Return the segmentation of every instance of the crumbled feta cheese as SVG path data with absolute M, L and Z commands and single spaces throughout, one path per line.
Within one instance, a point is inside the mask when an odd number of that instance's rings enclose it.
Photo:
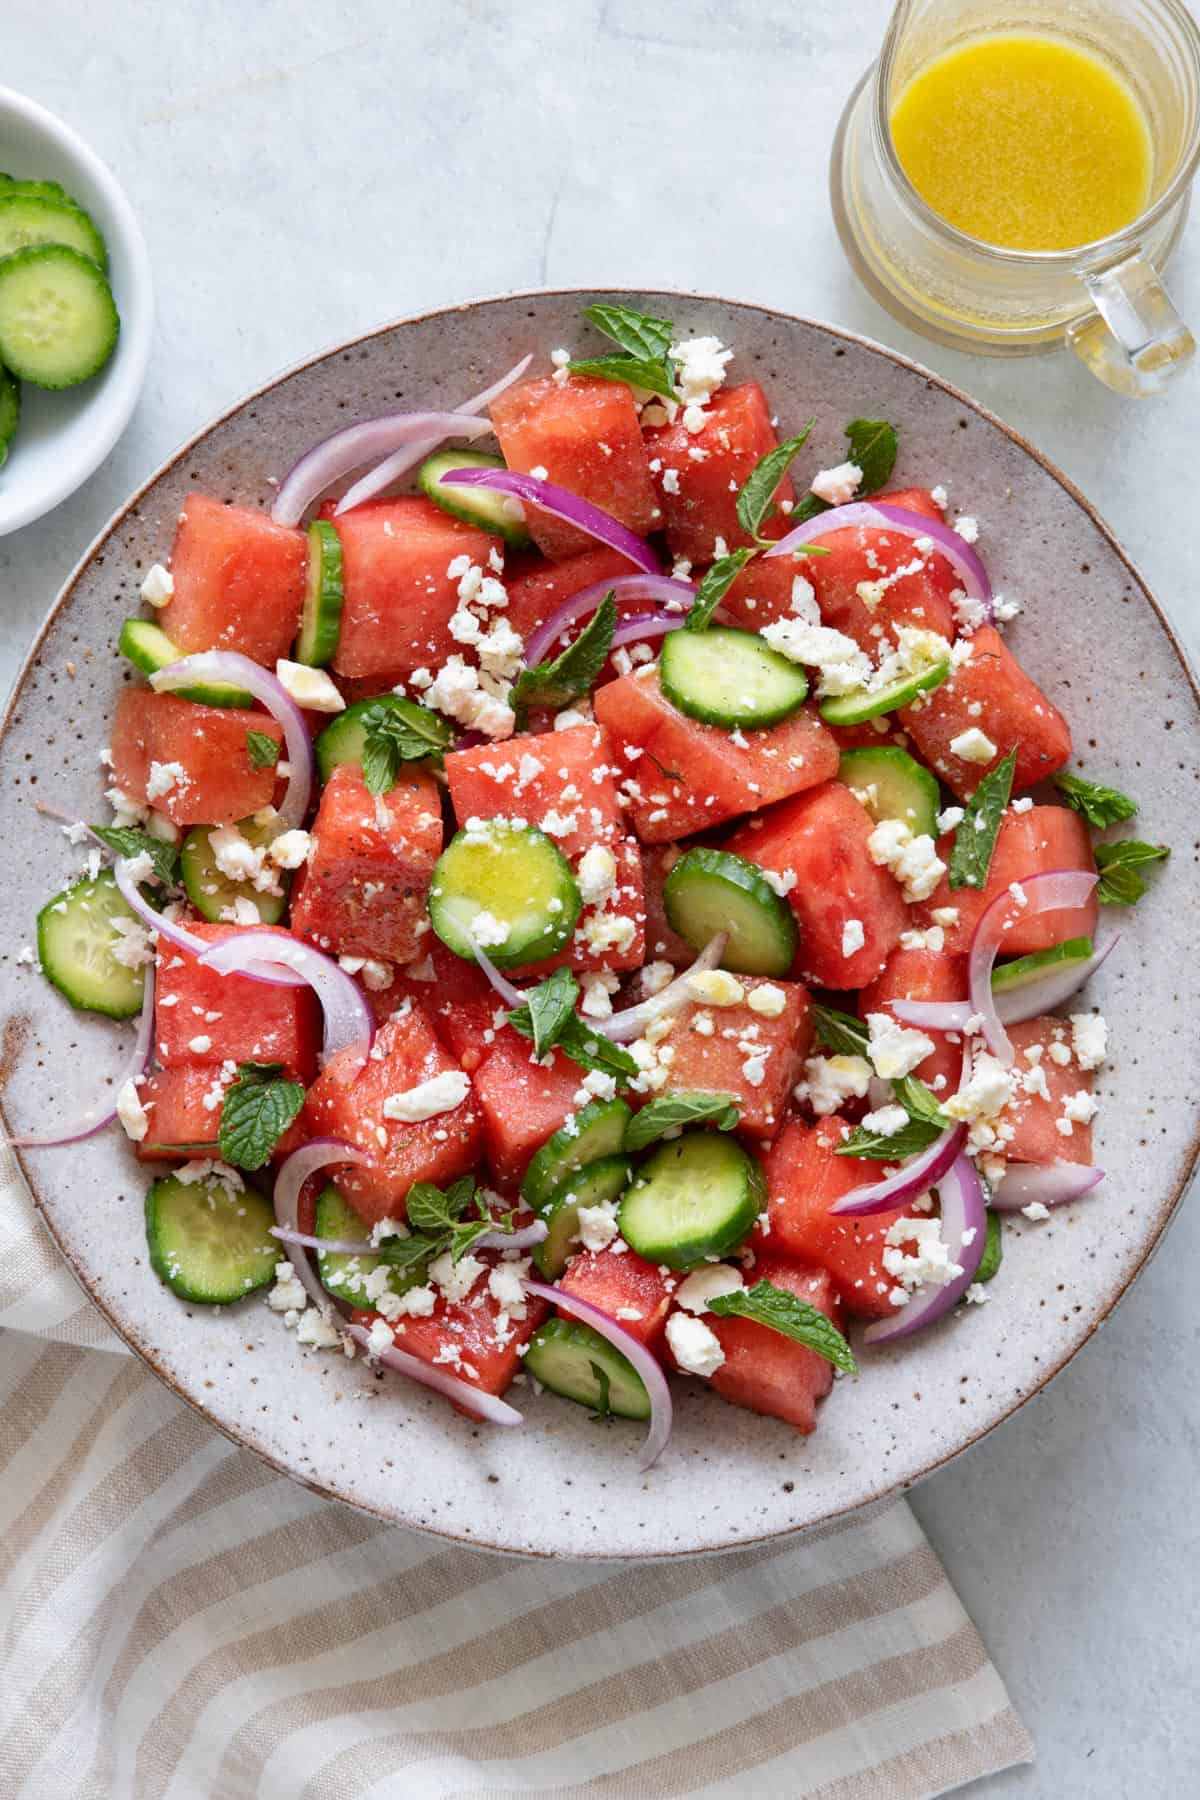
M 978 520 L 973 515 L 961 515 L 956 518 L 953 528 L 958 535 L 968 544 L 973 544 L 978 540 L 979 532 Z
M 617 1203 L 613 1201 L 604 1201 L 592 1206 L 580 1206 L 577 1210 L 578 1237 L 586 1251 L 599 1252 L 609 1247 L 617 1235 Z
M 1021 814 L 1029 811 L 1033 808 L 1034 802 L 1031 797 L 1026 796 L 1016 799 L 1011 802 L 1011 811 L 1016 814 Z
M 573 1096 L 574 1104 L 581 1107 L 587 1105 L 592 1099 L 611 1100 L 616 1096 L 616 1077 L 599 1070 L 589 1070 L 583 1077 L 579 1088 Z
M 962 1266 L 951 1259 L 949 1248 L 940 1237 L 940 1220 L 932 1218 L 915 1218 L 906 1216 L 893 1221 L 884 1234 L 885 1247 L 880 1258 L 883 1268 L 908 1295 L 927 1283 L 946 1285 L 963 1273 Z
M 963 1297 L 966 1304 L 984 1304 L 988 1302 L 990 1297 L 984 1284 L 976 1282 L 969 1285 Z
M 174 594 L 175 588 L 172 574 L 161 564 L 156 562 L 151 567 L 142 581 L 140 591 L 142 600 L 156 608 L 164 607 Z
M 939 834 L 944 834 L 957 828 L 965 816 L 965 809 L 957 806 L 950 806 L 939 812 L 936 819 L 936 823 Z
M 1020 1209 L 1023 1215 L 1028 1219 L 1035 1222 L 1039 1222 L 1049 1219 L 1050 1215 L 1049 1209 L 1042 1203 L 1037 1201 L 1032 1201 Z
M 641 972 L 641 990 L 646 997 L 653 997 L 664 990 L 674 978 L 675 972 L 671 963 L 664 961 L 654 961 L 645 965 Z
M 852 917 L 844 922 L 841 938 L 841 950 L 843 958 L 849 958 L 865 946 L 865 933 L 862 921 Z
M 1087 1089 L 1080 1089 L 1065 1099 L 1063 1105 L 1063 1117 L 1077 1123 L 1089 1123 L 1099 1109 L 1099 1103 Z
M 307 1294 L 290 1261 L 281 1261 L 275 1265 L 275 1284 L 267 1294 L 267 1304 L 273 1310 L 279 1312 L 302 1312 L 307 1306 Z
M 774 1018 L 781 1016 L 787 1005 L 787 996 L 784 990 L 770 983 L 766 983 L 747 991 L 746 1002 L 750 1010 L 763 1017 Z
M 708 1310 L 711 1300 L 721 1295 L 742 1290 L 745 1285 L 741 1272 L 727 1265 L 718 1263 L 697 1268 L 682 1281 L 675 1295 L 677 1305 L 692 1314 L 699 1314 Z
M 497 918 L 489 910 L 481 910 L 476 914 L 469 927 L 470 935 L 479 947 L 486 949 L 503 945 L 508 939 L 510 932 L 510 926 Z
M 971 727 L 951 740 L 949 746 L 950 752 L 960 760 L 977 765 L 984 765 L 991 761 L 996 754 L 996 746 L 979 727 Z
M 680 480 L 679 473 L 675 468 L 669 467 L 662 472 L 662 485 L 664 493 L 671 495 L 678 495 L 680 491 Z
M 973 1057 L 970 1075 L 958 1092 L 943 1102 L 943 1108 L 949 1117 L 960 1121 L 989 1123 L 1003 1110 L 1013 1095 L 1016 1077 L 988 1051 L 977 1051 Z
M 454 1263 L 450 1251 L 445 1251 L 429 1264 L 429 1277 L 451 1305 L 466 1299 L 481 1276 L 485 1274 L 488 1265 L 469 1252 Z
M 382 1111 L 385 1118 L 411 1123 L 419 1122 L 455 1109 L 466 1099 L 471 1089 L 470 1077 L 459 1069 L 442 1072 L 405 1091 L 387 1096 L 383 1102 Z
M 276 663 L 276 676 L 285 691 L 300 706 L 307 710 L 331 714 L 344 711 L 346 703 L 328 673 L 324 670 L 280 658 Z
M 613 894 L 616 885 L 617 865 L 613 853 L 606 845 L 592 844 L 580 858 L 577 868 L 577 876 L 581 898 L 584 904 L 598 906 L 606 904 Z
M 342 1342 L 342 1335 L 338 1329 L 314 1307 L 306 1309 L 297 1327 L 296 1333 L 297 1341 L 301 1344 L 320 1349 L 339 1347 Z
M 868 1093 L 872 1073 L 870 1062 L 856 1055 L 836 1054 L 830 1057 L 817 1056 L 808 1059 L 805 1064 L 805 1079 L 794 1089 L 796 1100 L 808 1103 L 818 1116 L 826 1116 L 837 1111 L 842 1102 L 849 1098 L 863 1098 Z
M 868 1056 L 876 1074 L 887 1080 L 899 1079 L 911 1073 L 936 1048 L 931 1039 L 922 1032 L 902 1026 L 889 1014 L 875 1012 L 867 1015 L 869 1037 Z
M 888 818 L 882 820 L 874 827 L 868 839 L 868 853 L 875 864 L 889 868 L 902 885 L 905 899 L 910 902 L 927 899 L 938 886 L 947 866 L 937 857 L 935 841 L 926 834 L 915 835 L 903 820 Z
M 383 1318 L 375 1318 L 369 1327 L 366 1347 L 368 1355 L 376 1358 L 395 1347 L 394 1332 Z
M 734 351 L 724 348 L 717 337 L 709 335 L 691 338 L 669 347 L 669 358 L 675 366 L 678 395 L 685 405 L 704 406 L 725 381 L 727 364 L 733 359 Z
M 863 1128 L 879 1136 L 890 1137 L 903 1130 L 908 1122 L 908 1114 L 902 1105 L 887 1105 L 865 1115 L 862 1120 Z
M 837 466 L 819 471 L 810 484 L 811 492 L 832 507 L 838 507 L 849 503 L 862 481 L 863 472 L 860 466 L 848 461 Z
M 936 908 L 932 910 L 931 917 L 938 926 L 949 928 L 953 926 L 958 922 L 960 909 L 954 906 Z
M 1108 1028 L 1104 1016 L 1094 1013 L 1070 1014 L 1073 1050 L 1081 1068 L 1086 1071 L 1096 1069 L 1104 1063 L 1106 1057 Z
M 189 779 L 183 765 L 177 761 L 164 763 L 152 759 L 146 784 L 146 797 L 149 802 L 162 797 L 178 788 L 186 788 L 189 784 Z
M 281 868 L 292 870 L 299 868 L 307 859 L 312 841 L 310 834 L 302 829 L 296 828 L 281 832 L 269 845 L 268 854 L 271 861 Z
M 600 971 L 582 976 L 582 997 L 579 1009 L 584 1016 L 599 1019 L 609 1019 L 613 1013 L 612 997 L 619 989 L 619 977 L 608 971 Z
M 746 991 L 741 982 L 733 975 L 723 970 L 716 969 L 697 971 L 688 976 L 688 991 L 692 998 L 704 1006 L 727 1007 L 739 1005 L 745 1001 Z
M 488 1290 L 510 1319 L 524 1320 L 527 1313 L 527 1297 L 523 1277 L 529 1267 L 529 1259 L 513 1262 L 502 1261 L 492 1268 L 488 1277 Z
M 795 662 L 820 671 L 818 693 L 823 697 L 833 697 L 866 688 L 872 673 L 872 665 L 858 644 L 846 635 L 829 627 L 809 624 L 803 617 L 789 616 L 769 623 L 760 635 L 772 648 Z
M 146 1137 L 148 1129 L 148 1118 L 142 1103 L 134 1079 L 128 1078 L 118 1092 L 116 1106 L 118 1118 L 127 1136 L 134 1141 L 141 1141 Z
M 109 955 L 121 965 L 134 970 L 149 964 L 154 959 L 154 950 L 146 927 L 138 919 L 115 916 L 109 922 L 111 927 L 118 935 L 116 941 L 109 946 Z
M 708 1378 L 720 1368 L 726 1359 L 717 1335 L 702 1320 L 687 1313 L 675 1312 L 668 1319 L 666 1333 L 671 1351 L 677 1365 L 684 1372 Z
M 606 911 L 586 921 L 577 935 L 591 952 L 599 956 L 603 956 L 613 951 L 623 954 L 630 948 L 637 934 L 637 927 L 635 919 Z

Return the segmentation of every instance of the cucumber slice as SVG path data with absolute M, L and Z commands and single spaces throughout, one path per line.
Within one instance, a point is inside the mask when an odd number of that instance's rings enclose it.
M 575 1319 L 557 1318 L 548 1321 L 533 1334 L 522 1365 L 542 1386 L 601 1415 L 606 1412 L 626 1419 L 645 1420 L 650 1416 L 651 1402 L 643 1381 L 629 1361 L 614 1346 L 591 1327 Z
M 57 185 L 37 182 L 15 183 L 0 189 L 0 256 L 7 256 L 27 248 L 50 245 L 69 247 L 90 260 L 102 270 L 107 269 L 107 253 L 103 237 L 88 214 L 68 199 Z
M 562 1274 L 574 1252 L 573 1241 L 578 1237 L 578 1208 L 618 1200 L 628 1184 L 631 1166 L 625 1156 L 610 1156 L 585 1165 L 567 1179 L 540 1210 L 548 1226 L 548 1236 L 533 1252 L 535 1262 L 540 1272 L 549 1280 L 555 1280 Z
M 93 878 L 83 877 L 44 905 L 37 919 L 38 958 L 44 973 L 75 1007 L 119 1019 L 131 1018 L 139 1012 L 143 1002 L 144 970 L 127 968 L 112 954 L 124 935 L 114 925 L 117 920 L 138 923 L 121 894 L 111 871 L 105 870 Z
M 332 661 L 338 645 L 344 596 L 342 547 L 337 531 L 329 520 L 314 520 L 307 528 L 307 578 L 300 630 L 296 643 L 295 658 L 298 662 L 315 667 L 325 666 Z
M 156 623 L 140 618 L 132 618 L 124 621 L 118 641 L 118 649 L 138 670 L 149 675 L 167 667 L 182 658 L 184 653 Z M 253 696 L 244 690 L 224 684 L 205 683 L 176 690 L 178 696 L 199 703 L 229 708 L 250 709 L 256 705 Z
M 318 733 L 314 746 L 320 779 L 326 783 L 334 768 L 344 765 L 351 765 L 361 768 L 365 744 L 364 716 L 370 708 L 384 707 L 402 720 L 409 718 L 428 723 L 430 711 L 414 702 L 390 693 L 385 693 L 376 697 L 353 702 Z
M 759 1162 L 726 1134 L 694 1130 L 660 1146 L 646 1161 L 623 1199 L 619 1215 L 620 1231 L 632 1249 L 647 1260 L 683 1271 L 708 1258 L 721 1258 L 733 1252 L 749 1233 L 766 1201 L 766 1182 Z
M 418 471 L 417 480 L 420 490 L 435 504 L 450 515 L 501 536 L 508 545 L 514 548 L 524 547 L 531 541 L 526 524 L 513 508 L 511 497 L 483 489 L 441 485 L 441 477 L 450 470 L 472 467 L 502 468 L 506 466 L 502 457 L 476 451 L 451 449 L 440 451 L 425 459 Z
M 430 919 L 439 938 L 458 956 L 474 961 L 475 931 L 479 931 L 479 944 L 498 967 L 508 968 L 556 954 L 568 943 L 582 907 L 581 894 L 569 865 L 552 840 L 537 828 L 494 819 L 458 832 L 434 867 L 428 903 Z M 502 941 L 494 941 L 502 928 Z
M 109 361 L 119 336 L 120 320 L 107 280 L 96 263 L 76 250 L 53 244 L 22 250 L 0 261 L 0 359 L 14 375 L 32 384 L 54 390 L 76 386 L 98 373 Z
M 249 1187 L 235 1188 L 211 1176 L 189 1184 L 169 1175 L 152 1183 L 145 1201 L 145 1222 L 150 1264 L 161 1280 L 181 1299 L 204 1304 L 229 1304 L 272 1283 L 276 1264 L 285 1259 L 285 1248 L 269 1234 L 275 1216 L 265 1197 Z
M 571 1175 L 589 1164 L 620 1154 L 626 1128 L 632 1116 L 630 1107 L 620 1099 L 591 1101 L 571 1118 L 534 1154 L 521 1185 L 521 1196 L 536 1210 L 547 1208 Z
M 373 1304 L 366 1291 L 366 1278 L 379 1266 L 389 1266 L 388 1286 L 393 1293 L 400 1294 L 426 1281 L 427 1261 L 403 1266 L 392 1265 L 386 1245 L 378 1251 L 359 1255 L 321 1251 L 317 1252 L 318 1270 L 322 1284 L 330 1293 L 352 1305 L 363 1307 Z M 330 1184 L 320 1193 L 316 1206 L 314 1235 L 330 1239 L 357 1240 L 365 1237 L 367 1229 L 361 1217 L 350 1208 L 334 1185 Z
M 840 758 L 839 779 L 853 791 L 876 823 L 886 819 L 897 819 L 907 824 L 914 835 L 928 835 L 936 841 L 938 834 L 936 819 L 941 805 L 939 785 L 934 776 L 903 749 L 895 746 L 868 746 L 845 751 Z
M 730 852 L 698 847 L 686 852 L 672 868 L 664 884 L 663 899 L 667 918 L 674 930 L 696 949 L 702 949 L 718 930 L 728 934 L 721 965 L 728 970 L 763 975 L 787 975 L 794 961 L 800 937 L 791 906 L 774 890 L 756 865 Z
M 4 465 L 20 419 L 21 399 L 20 387 L 7 370 L 0 366 L 0 469 Z
M 663 695 L 684 715 L 706 723 L 730 729 L 768 727 L 793 715 L 805 701 L 808 691 L 807 677 L 799 666 L 769 647 L 756 633 L 732 628 L 711 627 L 702 631 L 675 630 L 664 637 L 658 675 Z
M 275 871 L 279 894 L 261 891 L 250 880 L 233 880 L 222 873 L 217 866 L 210 841 L 211 825 L 200 825 L 189 830 L 181 845 L 181 868 L 184 885 L 191 903 L 203 918 L 219 924 L 238 898 L 249 899 L 256 906 L 261 924 L 278 924 L 286 910 L 291 879 L 289 871 Z M 253 816 L 239 821 L 235 828 L 255 848 L 268 846 L 286 827 L 279 815 L 269 808 L 267 817 Z
M 1093 944 L 1090 937 L 1083 936 L 1066 940 L 1045 950 L 1028 954 L 994 968 L 990 983 L 994 993 L 1009 992 L 1025 986 L 1043 976 L 1049 968 L 1086 962 L 1093 955 Z
M 820 707 L 820 715 L 827 723 L 838 726 L 855 725 L 894 711 L 909 704 L 920 694 L 938 687 L 947 679 L 950 667 L 949 661 L 943 661 L 915 674 L 902 677 L 873 692 L 862 690 L 824 700 Z

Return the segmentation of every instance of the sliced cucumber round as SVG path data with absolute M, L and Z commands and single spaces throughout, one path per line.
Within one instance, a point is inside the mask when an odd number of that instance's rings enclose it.
M 331 521 L 315 519 L 307 528 L 307 561 L 306 586 L 300 629 L 295 648 L 295 661 L 319 668 L 330 663 L 337 649 L 344 598 L 343 577 L 343 556 L 340 538 Z
M 521 1185 L 522 1197 L 537 1211 L 547 1208 L 570 1177 L 588 1164 L 618 1156 L 632 1115 L 630 1107 L 621 1099 L 591 1101 L 571 1118 L 534 1154 Z
M 897 710 L 909 704 L 922 693 L 935 689 L 948 678 L 950 667 L 949 661 L 942 661 L 914 674 L 904 676 L 874 691 L 862 690 L 826 699 L 820 705 L 821 718 L 834 726 L 852 726 Z
M 182 658 L 184 653 L 157 624 L 147 619 L 134 618 L 124 621 L 118 641 L 118 649 L 137 669 L 146 674 L 154 674 Z M 225 684 L 203 683 L 175 691 L 179 697 L 199 703 L 228 708 L 251 709 L 257 704 L 250 692 Z
M 277 870 L 275 885 L 281 890 L 274 894 L 257 888 L 252 881 L 231 879 L 218 869 L 210 839 L 213 826 L 201 825 L 188 830 L 181 847 L 181 870 L 185 888 L 192 905 L 204 919 L 217 924 L 228 917 L 236 899 L 248 899 L 256 906 L 261 924 L 276 924 L 281 920 L 287 908 L 291 877 L 289 871 Z M 266 848 L 286 827 L 283 820 L 271 809 L 266 809 L 268 815 L 260 819 L 254 816 L 239 821 L 235 828 L 254 848 Z
M 542 1386 L 560 1396 L 588 1407 L 599 1416 L 613 1415 L 640 1421 L 650 1418 L 651 1400 L 642 1379 L 629 1361 L 608 1340 L 582 1321 L 555 1317 L 535 1331 L 522 1365 Z
M 840 758 L 839 779 L 852 790 L 874 820 L 896 819 L 906 823 L 914 835 L 928 835 L 936 841 L 938 834 L 936 822 L 941 803 L 937 779 L 907 752 L 896 746 L 882 745 L 856 748 L 844 752 Z
M 769 727 L 793 715 L 805 701 L 809 689 L 806 675 L 799 666 L 768 646 L 758 634 L 734 628 L 713 627 L 692 631 L 682 628 L 669 633 L 663 640 L 659 670 L 660 686 L 665 697 L 685 716 L 726 729 Z
M 366 1290 L 366 1278 L 382 1265 L 388 1268 L 387 1286 L 397 1295 L 425 1282 L 427 1271 L 427 1259 L 414 1262 L 389 1254 L 388 1244 L 407 1245 L 411 1240 L 401 1238 L 385 1241 L 378 1251 L 353 1255 L 319 1250 L 317 1254 L 318 1270 L 322 1284 L 330 1293 L 352 1305 L 363 1307 L 373 1304 Z M 329 1183 L 319 1196 L 316 1205 L 314 1235 L 333 1240 L 357 1240 L 366 1236 L 367 1229 L 361 1217 L 350 1208 L 336 1187 Z
M 88 214 L 68 199 L 61 189 L 51 192 L 58 185 L 37 182 L 15 183 L 0 189 L 0 256 L 7 256 L 26 248 L 50 245 L 69 247 L 89 259 L 102 270 L 107 269 L 107 254 L 103 237 Z
M 709 1258 L 723 1258 L 739 1248 L 766 1202 L 765 1176 L 757 1160 L 726 1134 L 694 1130 L 660 1146 L 644 1163 L 622 1202 L 619 1215 L 620 1231 L 633 1250 L 649 1261 L 683 1271 Z
M 121 894 L 111 871 L 105 870 L 95 877 L 84 877 L 45 904 L 37 918 L 38 958 L 44 973 L 75 1007 L 119 1019 L 131 1018 L 141 1010 L 144 987 L 144 968 L 128 968 L 113 955 L 124 935 L 115 922 L 139 924 Z
M 667 918 L 674 930 L 696 949 L 702 949 L 718 931 L 728 934 L 721 965 L 728 970 L 761 975 L 787 975 L 795 959 L 800 935 L 791 906 L 776 892 L 756 865 L 730 852 L 698 847 L 684 853 L 668 874 L 662 894 Z
M 272 1283 L 276 1264 L 286 1258 L 285 1248 L 269 1233 L 275 1219 L 269 1202 L 253 1188 L 236 1186 L 212 1176 L 186 1184 L 174 1175 L 153 1182 L 145 1201 L 145 1224 L 151 1266 L 163 1282 L 181 1299 L 202 1304 L 229 1304 Z
M 4 464 L 19 423 L 21 406 L 21 395 L 20 386 L 7 370 L 0 366 L 0 469 Z
M 54 390 L 76 386 L 98 373 L 111 358 L 120 331 L 119 316 L 103 270 L 87 255 L 62 245 L 45 244 L 0 258 L 0 359 L 14 375 L 36 386 Z
M 578 1214 L 580 1207 L 590 1207 L 619 1199 L 628 1184 L 631 1165 L 623 1155 L 605 1157 L 581 1167 L 565 1181 L 540 1210 L 548 1226 L 548 1236 L 533 1252 L 535 1262 L 540 1272 L 550 1281 L 561 1275 L 578 1246 Z
M 531 539 L 523 517 L 517 515 L 510 497 L 487 489 L 442 485 L 441 477 L 449 471 L 461 468 L 505 468 L 504 458 L 479 451 L 449 449 L 439 451 L 424 460 L 418 471 L 417 480 L 420 490 L 435 504 L 448 514 L 502 537 L 509 546 L 516 548 L 525 547 Z
M 458 956 L 473 961 L 476 942 L 498 967 L 508 968 L 554 955 L 567 945 L 582 908 L 581 893 L 569 865 L 552 840 L 539 829 L 502 820 L 478 821 L 457 833 L 434 867 L 428 903 L 430 919 L 439 938 Z
M 417 703 L 389 693 L 353 702 L 318 733 L 314 746 L 320 779 L 326 783 L 334 768 L 345 764 L 361 768 L 366 738 L 364 718 L 370 708 L 385 708 L 403 722 L 411 720 L 416 726 L 427 725 L 431 716 L 430 711 Z
M 995 967 L 990 981 L 994 993 L 1011 992 L 1039 979 L 1051 968 L 1086 963 L 1093 954 L 1093 943 L 1090 937 L 1082 936 L 1064 941 L 1045 950 L 1028 954 Z

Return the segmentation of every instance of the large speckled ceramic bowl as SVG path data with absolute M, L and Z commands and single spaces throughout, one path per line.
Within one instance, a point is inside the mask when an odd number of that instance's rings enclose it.
M 735 374 L 762 380 L 785 434 L 815 414 L 811 461 L 841 461 L 845 420 L 884 415 L 902 426 L 901 482 L 948 485 L 953 502 L 979 515 L 995 585 L 1028 608 L 1010 632 L 1014 649 L 1072 721 L 1078 766 L 1139 796 L 1142 832 L 1177 848 L 1090 993 L 1110 1019 L 1114 1057 L 1102 1076 L 1096 1157 L 1109 1173 L 1098 1193 L 1039 1226 L 1015 1218 L 989 1305 L 969 1308 L 905 1347 L 863 1356 L 860 1378 L 837 1383 L 812 1438 L 726 1405 L 699 1384 L 678 1382 L 676 1433 L 657 1468 L 637 1472 L 638 1426 L 598 1424 L 564 1401 L 521 1393 L 527 1424 L 520 1434 L 470 1425 L 431 1395 L 331 1353 L 304 1352 L 260 1299 L 215 1314 L 180 1304 L 148 1268 L 140 1211 L 145 1178 L 118 1131 L 75 1149 L 26 1153 L 25 1168 L 41 1211 L 78 1278 L 117 1330 L 163 1379 L 224 1431 L 303 1483 L 389 1519 L 477 1545 L 568 1558 L 665 1556 L 738 1546 L 828 1520 L 920 1479 L 996 1426 L 1061 1368 L 1103 1321 L 1161 1238 L 1196 1158 L 1195 1022 L 1200 1013 L 1200 961 L 1194 953 L 1198 703 L 1177 643 L 1137 573 L 1078 493 L 1007 429 L 933 375 L 876 345 L 794 317 L 715 299 L 648 293 L 632 302 L 675 319 L 681 333 L 714 332 L 736 349 Z M 526 352 L 585 344 L 578 311 L 589 296 L 571 292 L 505 297 L 408 320 L 318 358 L 250 397 L 184 448 L 111 522 L 59 598 L 21 678 L 0 746 L 0 830 L 7 852 L 5 872 L 6 1110 L 10 1124 L 30 1126 L 73 1115 L 120 1064 L 129 1036 L 70 1008 L 13 954 L 44 900 L 80 860 L 34 810 L 39 798 L 88 818 L 98 814 L 102 781 L 97 755 L 124 671 L 114 649 L 120 619 L 136 608 L 140 572 L 169 549 L 175 516 L 189 487 L 259 506 L 301 449 L 360 415 L 459 401 Z

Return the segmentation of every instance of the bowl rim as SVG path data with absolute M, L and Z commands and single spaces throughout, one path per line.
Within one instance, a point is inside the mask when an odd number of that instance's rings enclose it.
M 218 413 L 161 462 L 110 517 L 72 568 L 25 655 L 0 718 L 0 741 L 4 736 L 44 641 L 93 558 L 160 478 L 179 464 L 207 435 L 255 400 L 327 358 L 348 352 L 401 327 L 444 319 L 490 304 L 528 299 L 615 296 L 644 292 L 690 303 L 743 306 L 825 334 L 841 342 L 881 355 L 936 387 L 1007 438 L 1060 485 L 1105 540 L 1152 611 L 1180 667 L 1195 706 L 1200 712 L 1200 681 L 1168 617 L 1141 572 L 1100 513 L 1065 474 L 1011 425 L 937 372 L 869 336 L 753 299 L 740 299 L 663 285 L 630 283 L 617 287 L 594 284 L 527 288 L 472 299 L 405 315 L 328 345 L 286 367 Z M 42 1221 L 79 1286 L 116 1334 L 172 1392 L 229 1441 L 320 1498 L 339 1502 L 390 1524 L 469 1549 L 535 1561 L 622 1562 L 667 1562 L 752 1549 L 764 1543 L 821 1532 L 883 1501 L 895 1498 L 948 1466 L 1015 1415 L 1044 1389 L 1091 1341 L 1157 1253 L 1200 1166 L 1200 1116 L 1198 1112 L 1183 1171 L 1165 1200 L 1154 1235 L 1130 1273 L 1108 1294 L 1079 1342 L 1052 1364 L 1018 1400 L 945 1454 L 935 1456 L 912 1476 L 885 1482 L 849 1505 L 835 1507 L 800 1526 L 739 1539 L 736 1544 L 717 1543 L 637 1556 L 584 1551 L 568 1558 L 558 1552 L 517 1549 L 448 1531 L 407 1524 L 390 1511 L 330 1490 L 215 1419 L 162 1368 L 153 1353 L 138 1341 L 135 1327 L 120 1323 L 97 1293 L 59 1235 L 24 1152 L 13 1151 Z M 3 1096 L 0 1092 L 0 1121 L 4 1120 Z
M 78 456 L 55 467 L 52 479 L 7 515 L 0 514 L 0 536 L 7 536 L 44 516 L 69 498 L 93 475 L 125 431 L 145 383 L 153 335 L 154 291 L 150 258 L 142 229 L 120 182 L 102 158 L 75 129 L 41 103 L 12 88 L 0 84 L 0 121 L 8 115 L 34 127 L 74 159 L 101 193 L 113 221 L 108 236 L 119 238 L 130 264 L 129 294 L 123 297 L 120 334 L 114 359 L 116 380 L 110 398 L 107 428 L 85 439 Z

